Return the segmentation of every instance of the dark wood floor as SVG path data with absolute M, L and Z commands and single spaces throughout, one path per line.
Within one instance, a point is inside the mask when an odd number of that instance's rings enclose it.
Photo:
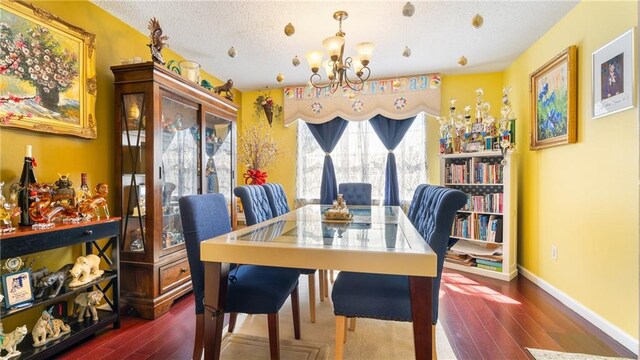
M 441 285 L 440 318 L 448 338 L 458 359 L 530 359 L 525 347 L 609 356 L 636 357 L 630 352 L 526 279 L 520 276 L 509 283 L 469 274 L 445 270 Z M 194 315 L 192 295 L 189 294 L 174 304 L 169 313 L 154 321 L 143 320 L 129 315 L 124 315 L 121 329 L 107 331 L 72 349 L 58 358 L 63 359 L 190 359 L 192 346 Z

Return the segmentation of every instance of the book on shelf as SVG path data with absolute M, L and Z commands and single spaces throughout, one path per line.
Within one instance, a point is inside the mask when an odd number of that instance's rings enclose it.
M 474 264 L 474 259 L 470 256 L 466 254 L 459 254 L 449 251 L 445 254 L 445 260 L 454 263 L 466 266 L 473 266 Z
M 493 267 L 500 268 L 502 267 L 502 261 L 495 261 L 487 260 L 480 258 L 475 258 L 476 264 L 480 264 Z
M 487 265 L 480 263 L 476 263 L 476 267 L 479 268 L 487 270 L 497 271 L 498 272 L 502 272 L 502 268 L 501 266 L 499 267 Z
M 503 226 L 502 221 L 503 223 L 502 217 L 493 215 L 491 215 L 488 220 L 488 228 L 487 241 L 489 242 L 502 243 L 502 230 Z

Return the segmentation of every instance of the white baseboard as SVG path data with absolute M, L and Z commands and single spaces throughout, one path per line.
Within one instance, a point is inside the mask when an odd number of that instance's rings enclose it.
M 522 266 L 518 265 L 521 274 L 528 279 L 572 310 L 594 325 L 635 354 L 638 355 L 639 340 L 633 337 L 624 331 L 585 306 L 529 271 Z

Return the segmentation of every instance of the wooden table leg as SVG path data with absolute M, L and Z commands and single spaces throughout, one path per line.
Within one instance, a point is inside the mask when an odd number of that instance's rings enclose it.
M 205 354 L 204 358 L 208 360 L 219 360 L 220 356 L 222 333 L 224 322 L 224 310 L 227 292 L 227 286 L 229 267 L 229 263 L 224 263 L 204 262 L 205 291 L 204 302 L 205 307 L 204 320 L 204 346 Z
M 432 338 L 433 334 L 432 319 L 432 278 L 428 277 L 409 276 L 411 302 L 412 320 L 414 336 L 415 356 L 416 360 L 432 359 Z

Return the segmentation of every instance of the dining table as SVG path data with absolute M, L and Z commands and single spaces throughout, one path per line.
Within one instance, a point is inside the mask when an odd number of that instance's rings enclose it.
M 205 359 L 220 359 L 224 313 L 230 263 L 282 267 L 346 271 L 366 273 L 405 275 L 409 277 L 413 331 L 416 359 L 432 359 L 432 280 L 437 274 L 437 256 L 420 234 L 399 206 L 350 206 L 348 210 L 352 217 L 347 220 L 327 220 L 325 213 L 332 206 L 318 205 L 307 205 L 264 222 L 243 228 L 201 242 L 201 257 L 205 271 L 205 314 L 204 335 Z

